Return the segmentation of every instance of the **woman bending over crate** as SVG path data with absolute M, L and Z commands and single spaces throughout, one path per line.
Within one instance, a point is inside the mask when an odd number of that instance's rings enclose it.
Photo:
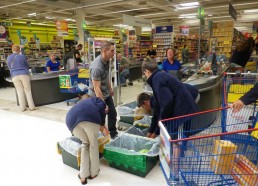
M 98 132 L 104 130 L 105 118 L 106 114 L 105 113 L 106 104 L 103 100 L 97 97 L 89 97 L 87 94 L 82 97 L 83 100 L 78 103 L 72 108 L 68 111 L 66 118 L 66 124 L 69 130 L 78 138 L 82 141 L 81 150 L 81 155 L 80 172 L 78 176 L 82 184 L 87 184 L 87 179 L 91 179 L 95 178 L 98 174 L 100 169 L 99 168 L 99 159 L 98 136 Z

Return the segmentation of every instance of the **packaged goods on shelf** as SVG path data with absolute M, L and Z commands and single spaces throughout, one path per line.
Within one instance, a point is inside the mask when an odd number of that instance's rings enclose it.
M 220 140 L 215 140 L 214 153 L 213 152 L 214 156 L 211 159 L 211 168 L 214 172 L 216 174 L 230 174 L 233 168 L 233 164 L 235 159 L 237 148 L 237 146 L 231 142 L 230 141 Z

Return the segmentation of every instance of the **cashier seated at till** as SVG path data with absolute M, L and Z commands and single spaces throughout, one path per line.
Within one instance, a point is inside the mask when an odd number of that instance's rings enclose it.
M 180 71 L 178 70 L 182 69 L 182 67 L 179 61 L 174 58 L 175 51 L 173 50 L 175 49 L 169 48 L 166 51 L 166 53 L 167 59 L 162 62 L 162 70 L 168 73 L 171 71 Z
M 58 71 L 61 69 L 60 62 L 56 60 L 56 56 L 53 52 L 51 55 L 50 53 L 50 58 L 47 62 L 46 64 L 47 72 L 51 72 Z

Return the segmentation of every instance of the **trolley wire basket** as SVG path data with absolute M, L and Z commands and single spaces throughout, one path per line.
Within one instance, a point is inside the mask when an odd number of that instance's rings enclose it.
M 167 181 L 168 185 L 242 185 L 256 186 L 258 182 L 258 170 L 257 166 L 258 154 L 258 139 L 253 134 L 257 132 L 258 128 L 254 128 L 246 129 L 246 125 L 250 123 L 256 123 L 256 117 L 251 120 L 243 121 L 242 120 L 232 125 L 238 125 L 237 130 L 232 129 L 230 132 L 224 131 L 222 122 L 225 122 L 226 127 L 230 127 L 233 118 L 225 119 L 225 111 L 230 110 L 228 107 L 226 108 L 221 108 L 168 119 L 159 121 L 161 142 L 160 147 L 160 154 L 161 168 Z M 210 117 L 215 115 L 215 119 Z M 202 126 L 210 126 L 206 128 Z M 236 117 L 239 115 L 236 112 Z

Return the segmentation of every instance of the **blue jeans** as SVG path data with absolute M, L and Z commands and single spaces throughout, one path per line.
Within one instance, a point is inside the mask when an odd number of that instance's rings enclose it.
M 126 79 L 128 78 L 129 74 L 129 69 L 128 68 L 124 69 L 120 74 L 120 78 L 119 76 L 120 80 L 120 85 L 122 85 L 126 84 Z

